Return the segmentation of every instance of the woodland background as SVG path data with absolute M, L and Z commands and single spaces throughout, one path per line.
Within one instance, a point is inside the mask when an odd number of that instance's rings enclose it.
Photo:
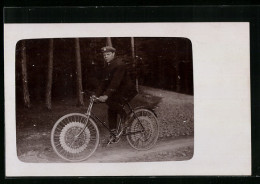
M 92 91 L 98 86 L 102 69 L 104 63 L 100 48 L 106 45 L 111 45 L 117 49 L 116 55 L 122 58 L 124 62 L 128 65 L 132 78 L 136 82 L 137 86 L 141 85 L 173 91 L 180 93 L 193 94 L 193 80 L 192 47 L 190 40 L 185 38 L 157 38 L 139 37 L 135 38 L 125 37 L 106 38 L 66 38 L 21 40 L 17 43 L 16 50 L 16 101 L 18 106 L 23 105 L 29 108 L 33 104 L 45 103 L 47 108 L 51 110 L 51 102 L 68 98 L 73 98 L 77 99 L 77 104 L 82 106 L 84 97 L 87 91 Z

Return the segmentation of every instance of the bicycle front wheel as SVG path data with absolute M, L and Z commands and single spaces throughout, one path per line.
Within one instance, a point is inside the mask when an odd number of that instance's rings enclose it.
M 157 118 L 153 112 L 147 109 L 138 109 L 134 111 L 134 112 L 136 116 L 132 116 L 129 121 L 130 125 L 127 130 L 127 139 L 129 143 L 134 149 L 141 150 L 147 150 L 152 148 L 156 143 L 159 135 L 159 131 L 158 122 Z
M 99 131 L 93 119 L 89 118 L 87 123 L 87 116 L 83 114 L 79 113 L 72 113 L 64 116 L 59 119 L 55 124 L 52 130 L 51 135 L 51 143 L 53 148 L 57 155 L 63 159 L 68 161 L 75 162 L 82 161 L 88 158 L 94 153 L 98 146 L 99 140 Z M 83 128 L 85 128 L 83 132 Z

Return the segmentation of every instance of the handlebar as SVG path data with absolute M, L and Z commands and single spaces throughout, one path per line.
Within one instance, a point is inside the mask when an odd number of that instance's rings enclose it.
M 90 96 L 90 99 L 93 99 L 95 101 L 99 101 L 99 98 L 94 95 Z
M 95 103 L 93 102 L 98 103 L 104 103 L 104 101 L 102 101 L 97 97 L 95 95 L 91 95 L 93 96 L 90 96 L 90 100 L 94 101 L 92 102 Z

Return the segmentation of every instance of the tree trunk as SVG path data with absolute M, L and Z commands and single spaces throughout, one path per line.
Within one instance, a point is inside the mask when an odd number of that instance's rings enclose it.
M 138 79 L 137 74 L 136 63 L 135 54 L 134 37 L 131 37 L 131 46 L 132 54 L 133 62 L 133 66 L 135 69 L 135 74 L 136 78 L 135 76 L 136 89 L 138 93 L 139 91 Z
M 112 48 L 112 42 L 111 37 L 107 37 L 106 40 L 106 44 L 107 46 L 111 46 Z
M 180 73 L 181 67 L 181 62 L 178 62 L 178 63 L 176 67 L 177 78 L 176 91 L 179 92 L 181 91 L 181 71 Z
M 80 49 L 79 38 L 76 38 L 75 41 L 76 60 L 76 71 L 77 89 L 77 93 L 78 105 L 84 105 L 83 95 L 82 80 L 81 63 Z
M 27 70 L 27 66 L 26 49 L 26 44 L 24 39 L 22 42 L 22 51 L 21 55 L 22 55 L 21 61 L 22 69 L 22 77 L 23 89 L 23 93 L 24 105 L 28 108 L 30 108 L 31 104 L 30 101 L 30 97 L 28 87 L 28 83 Z
M 53 72 L 53 39 L 50 39 L 49 44 L 49 51 L 48 55 L 49 57 L 48 64 L 47 79 L 46 96 L 46 105 L 47 109 L 51 110 L 49 109 L 51 109 L 52 90 L 52 82 L 53 78 L 52 80 Z
M 162 60 L 160 58 L 159 60 L 159 64 L 158 62 L 159 68 L 158 67 L 159 73 L 159 79 L 160 83 L 159 84 L 161 88 L 165 88 L 165 84 L 164 86 L 165 83 L 164 78 L 163 74 L 164 76 L 164 64 Z
M 180 69 L 181 71 L 181 65 L 180 56 L 178 53 L 176 60 L 176 92 L 180 92 L 181 90 L 181 79 L 182 81 L 181 77 L 181 73 Z M 180 52 L 180 46 L 179 44 L 181 43 L 177 42 L 176 47 L 176 51 L 179 52 Z

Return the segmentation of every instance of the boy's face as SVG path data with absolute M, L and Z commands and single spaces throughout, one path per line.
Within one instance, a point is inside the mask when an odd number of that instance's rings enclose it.
M 113 58 L 114 60 L 115 53 L 113 52 L 104 52 L 103 55 L 104 59 L 108 64 Z

